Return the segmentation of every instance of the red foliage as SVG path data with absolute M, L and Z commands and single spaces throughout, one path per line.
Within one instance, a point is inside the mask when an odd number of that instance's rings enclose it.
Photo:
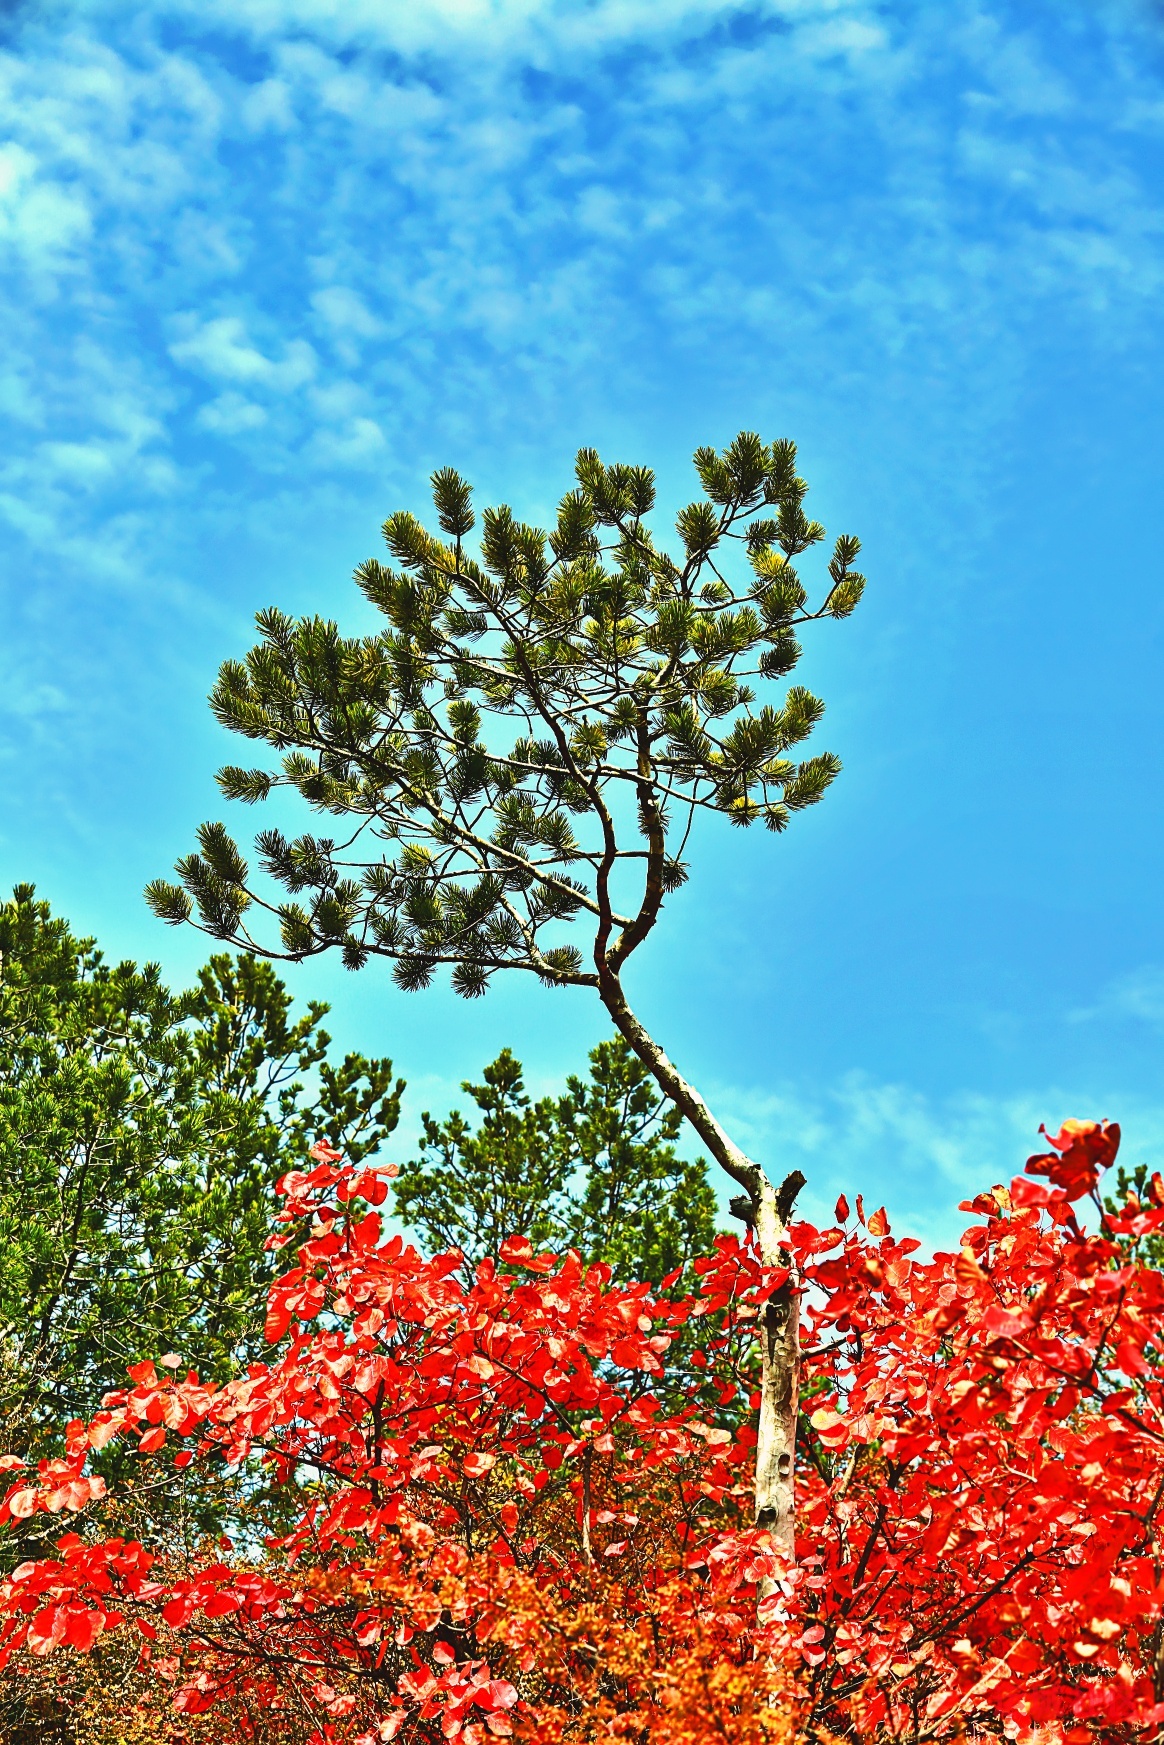
M 1101 1172 L 1114 1161 L 1120 1143 L 1120 1128 L 1116 1124 L 1067 1120 L 1056 1136 L 1047 1135 L 1045 1128 L 1040 1128 L 1054 1149 L 1050 1153 L 1033 1156 L 1027 1160 L 1026 1173 L 1047 1176 L 1069 1201 L 1094 1192 Z
M 679 1305 L 512 1238 L 465 1289 L 456 1255 L 426 1259 L 381 1233 L 382 1176 L 322 1155 L 315 1169 L 286 1177 L 284 1220 L 300 1238 L 296 1265 L 271 1289 L 267 1333 L 287 1343 L 277 1359 L 218 1390 L 140 1364 L 91 1424 L 69 1424 L 64 1458 L 13 1478 L 0 1517 L 18 1524 L 38 1511 L 91 1511 L 91 1536 L 65 1535 L 57 1558 L 23 1564 L 0 1589 L 0 1659 L 91 1648 L 104 1630 L 136 1627 L 184 1715 L 219 1715 L 223 1734 L 272 1737 L 343 1741 L 531 1738 L 696 1742 L 992 1736 L 1072 1742 L 1153 1738 L 1164 1721 L 1164 1559 L 1159 1516 L 1164 1470 L 1164 1275 L 1128 1261 L 1126 1244 L 1164 1227 L 1164 1190 L 1088 1235 L 1072 1204 L 1115 1156 L 1118 1128 L 1068 1122 L 1024 1179 L 977 1197 L 960 1252 L 926 1259 L 876 1211 L 866 1223 L 791 1231 L 803 1296 L 805 1425 L 797 1568 L 783 1570 L 748 1514 L 753 1431 L 662 1412 L 650 1392 L 679 1324 L 709 1315 L 708 1366 L 722 1371 L 785 1273 L 728 1238 L 700 1266 L 700 1295 Z M 144 1456 L 177 1438 L 186 1456 L 237 1468 L 243 1498 L 261 1461 L 292 1507 L 288 1531 L 176 1568 L 99 1531 L 103 1487 L 87 1465 L 113 1437 L 135 1438 Z

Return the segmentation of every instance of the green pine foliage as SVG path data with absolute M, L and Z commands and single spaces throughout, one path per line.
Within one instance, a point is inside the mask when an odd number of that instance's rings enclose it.
M 335 1061 L 318 1002 L 295 1018 L 287 990 L 269 965 L 248 957 L 214 956 L 185 993 L 167 990 L 156 965 L 110 964 L 27 886 L 18 886 L 0 911 L 0 1435 L 7 1452 L 35 1447 L 42 1427 L 94 1408 L 105 1390 L 124 1384 L 127 1364 L 171 1350 L 209 1378 L 219 1378 L 260 1348 L 265 1293 L 274 1260 L 266 1251 L 272 1182 L 324 1137 L 358 1159 L 396 1125 L 403 1082 L 393 1080 L 390 1062 L 353 1054 Z
M 588 1077 L 570 1076 L 565 1094 L 532 1101 L 525 1090 L 522 1064 L 506 1049 L 483 1071 L 483 1083 L 462 1085 L 480 1112 L 475 1127 L 456 1111 L 440 1122 L 426 1112 L 418 1158 L 406 1165 L 394 1186 L 397 1214 L 428 1252 L 461 1249 L 469 1272 L 513 1233 L 526 1235 L 536 1248 L 560 1253 L 575 1247 L 587 1262 L 606 1262 L 617 1279 L 649 1278 L 656 1283 L 711 1249 L 717 1227 L 716 1203 L 703 1160 L 685 1161 L 675 1149 L 682 1120 L 659 1092 L 650 1074 L 620 1037 L 591 1051 Z
M 227 766 L 218 777 L 226 798 L 261 803 L 277 788 L 293 789 L 324 822 L 322 831 L 290 839 L 273 827 L 257 836 L 258 863 L 275 887 L 269 895 L 222 823 L 203 825 L 197 850 L 178 862 L 179 883 L 156 880 L 146 893 L 157 915 L 270 954 L 298 959 L 335 947 L 353 969 L 374 955 L 389 959 L 402 989 L 424 988 L 443 965 L 462 996 L 479 996 L 498 969 L 523 968 L 547 984 L 597 987 L 623 1033 L 615 985 L 623 962 L 653 928 L 665 896 L 688 876 L 684 855 L 694 821 L 710 815 L 782 831 L 794 813 L 819 801 L 841 766 L 830 752 L 794 756 L 819 723 L 824 705 L 799 684 L 774 692 L 799 662 L 801 625 L 851 614 L 863 591 L 854 536 L 836 539 L 814 608 L 796 564 L 824 539 L 824 528 L 806 515 L 794 444 L 743 432 L 721 453 L 702 447 L 693 457 L 704 495 L 678 512 L 671 551 L 649 526 L 656 490 L 648 467 L 606 464 L 584 448 L 550 530 L 520 523 L 506 506 L 484 510 L 477 542 L 470 487 L 449 467 L 432 475 L 436 531 L 402 510 L 383 523 L 389 563 L 372 558 L 357 568 L 356 583 L 384 621 L 372 635 L 347 637 L 321 617 L 294 619 L 273 608 L 258 615 L 261 639 L 244 660 L 226 661 L 210 700 L 220 723 L 278 754 L 276 769 Z M 581 922 L 594 934 L 587 952 L 570 935 Z
M 456 1110 L 440 1122 L 425 1112 L 419 1153 L 394 1184 L 396 1214 L 428 1252 L 461 1250 L 467 1276 L 511 1234 L 526 1235 L 537 1250 L 561 1254 L 575 1248 L 586 1263 L 606 1263 L 616 1280 L 668 1281 L 671 1294 L 682 1297 L 695 1287 L 689 1263 L 711 1251 L 718 1227 L 717 1204 L 703 1158 L 688 1162 L 676 1150 L 683 1119 L 624 1040 L 616 1036 L 590 1052 L 588 1075 L 568 1077 L 565 1094 L 531 1100 L 525 1089 L 522 1064 L 506 1049 L 482 1073 L 483 1082 L 462 1084 L 479 1113 L 474 1125 Z M 692 1399 L 707 1416 L 738 1417 L 743 1398 L 732 1384 L 711 1381 L 700 1350 L 719 1325 L 705 1320 L 687 1324 L 670 1349 L 663 1383 L 643 1377 L 643 1389 L 661 1394 L 670 1409 Z

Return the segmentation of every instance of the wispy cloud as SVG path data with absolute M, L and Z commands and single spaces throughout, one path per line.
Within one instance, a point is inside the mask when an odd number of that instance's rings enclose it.
M 178 363 L 196 371 L 213 382 L 226 381 L 265 389 L 277 394 L 285 394 L 309 381 L 315 373 L 316 359 L 311 347 L 302 340 L 290 340 L 280 360 L 269 358 L 250 341 L 243 320 L 235 316 L 223 316 L 203 323 L 195 313 L 178 318 L 177 327 L 185 335 L 169 346 L 170 356 Z
M 811 1091 L 789 1087 L 771 1091 L 727 1085 L 713 1087 L 715 1108 L 750 1154 L 760 1159 L 775 1179 L 797 1167 L 809 1178 L 800 1203 L 807 1216 L 830 1216 L 836 1195 L 864 1192 L 868 1203 L 884 1199 L 894 1225 L 933 1242 L 951 1242 L 966 1223 L 957 1202 L 1021 1172 L 1029 1155 L 1043 1146 L 1038 1127 L 1045 1123 L 1052 1132 L 1067 1117 L 1120 1119 L 1124 1134 L 1124 1155 L 1135 1161 L 1164 1157 L 1164 1103 L 1098 1091 L 1083 1093 L 1052 1086 L 997 1098 L 969 1092 L 937 1097 L 909 1084 L 880 1082 L 851 1073 L 827 1089 Z
M 1072 1010 L 1068 1016 L 1071 1023 L 1085 1024 L 1099 1020 L 1127 1020 L 1156 1029 L 1164 1027 L 1164 965 L 1147 964 L 1113 980 L 1102 989 L 1098 999 L 1092 1004 Z
M 1142 157 L 1144 118 L 1160 100 L 1150 75 L 1123 53 L 1134 24 L 1081 6 L 1067 28 L 1022 26 L 1023 9 L 959 0 L 944 8 L 828 0 L 742 6 L 723 0 L 662 4 L 453 3 L 406 8 L 284 0 L 157 1 L 78 9 L 71 29 L 28 27 L 0 66 L 14 136 L 0 157 L 0 240 L 12 262 L 9 312 L 42 360 L 34 415 L 63 443 L 78 444 L 58 427 L 98 419 L 103 396 L 96 374 L 76 367 L 76 340 L 94 328 L 134 355 L 145 416 L 211 462 L 261 429 L 268 472 L 274 444 L 325 467 L 330 443 L 357 447 L 378 430 L 460 399 L 490 351 L 531 382 L 552 369 L 560 392 L 616 358 L 628 392 L 660 346 L 698 348 L 711 322 L 741 359 L 758 342 L 781 356 L 826 348 L 834 370 L 857 377 L 889 356 L 999 350 L 1048 297 L 1147 316 L 1164 270 L 1159 201 Z M 271 403 L 339 373 L 361 372 L 366 400 L 345 427 L 318 434 L 319 399 L 271 418 Z M 812 182 L 838 172 L 828 202 L 812 198 Z

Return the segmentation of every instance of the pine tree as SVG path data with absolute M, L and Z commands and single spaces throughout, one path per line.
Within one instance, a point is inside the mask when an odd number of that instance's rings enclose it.
M 263 1301 L 275 1261 L 266 1250 L 268 1201 L 275 1179 L 324 1137 L 358 1159 L 396 1125 L 403 1082 L 393 1082 L 390 1060 L 332 1059 L 321 1002 L 293 1019 L 289 994 L 270 965 L 249 957 L 213 956 L 191 990 L 176 995 L 164 986 L 157 965 L 109 964 L 24 884 L 0 910 L 0 1418 L 6 1452 L 33 1447 L 45 1422 L 94 1408 L 107 1388 L 123 1385 L 127 1365 L 169 1346 L 213 1378 L 262 1347 Z
M 218 777 L 225 796 L 254 804 L 287 786 L 338 832 L 290 838 L 270 827 L 256 839 L 261 868 L 286 895 L 263 896 L 239 847 L 220 822 L 201 827 L 198 850 L 178 862 L 179 884 L 156 880 L 146 893 L 157 915 L 268 954 L 300 959 L 335 948 L 353 970 L 375 955 L 390 960 L 402 989 L 422 989 L 445 966 L 461 995 L 479 996 L 500 969 L 524 970 L 551 987 L 595 990 L 618 1031 L 742 1192 L 739 1204 L 769 1265 L 782 1265 L 789 1208 L 802 1179 L 795 1171 L 778 1190 L 720 1123 L 631 1008 L 622 980 L 626 963 L 653 931 L 666 900 L 687 878 L 685 855 L 696 820 L 711 815 L 782 832 L 795 812 L 818 801 L 840 768 L 831 752 L 794 757 L 820 720 L 824 705 L 799 684 L 762 703 L 757 695 L 796 668 L 802 624 L 849 615 L 863 592 L 854 536 L 836 539 L 819 605 L 813 610 L 794 562 L 824 539 L 824 528 L 806 515 L 794 444 L 742 433 L 721 453 L 701 447 L 694 456 L 703 494 L 677 513 L 678 555 L 658 544 L 647 520 L 655 506 L 654 475 L 645 466 L 608 465 L 584 448 L 550 531 L 521 523 L 506 506 L 485 510 L 476 554 L 465 544 L 475 525 L 470 486 L 449 467 L 432 475 L 437 534 L 405 510 L 383 523 L 391 565 L 370 558 L 356 570 L 358 586 L 386 622 L 369 636 L 342 637 L 335 622 L 263 611 L 258 646 L 222 667 L 211 704 L 221 724 L 280 753 L 280 771 L 229 766 Z M 795 1290 L 774 1297 L 764 1329 L 756 1515 L 790 1549 L 798 1336 Z
M 482 1084 L 463 1083 L 481 1117 L 475 1129 L 458 1110 L 439 1121 L 424 1113 L 419 1156 L 405 1166 L 393 1187 L 397 1213 L 430 1254 L 456 1248 L 466 1256 L 466 1274 L 516 1232 L 527 1236 L 535 1246 L 561 1253 L 574 1247 L 585 1261 L 609 1264 L 615 1280 L 646 1278 L 656 1283 L 710 1250 L 716 1231 L 716 1203 L 703 1160 L 685 1161 L 675 1150 L 682 1119 L 623 1039 L 615 1038 L 591 1051 L 589 1077 L 570 1076 L 565 1094 L 531 1101 L 525 1089 L 521 1062 L 507 1049 L 482 1071 Z

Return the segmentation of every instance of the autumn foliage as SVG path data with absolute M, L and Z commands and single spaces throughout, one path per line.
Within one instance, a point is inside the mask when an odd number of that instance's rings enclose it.
M 317 1146 L 314 1169 L 285 1177 L 278 1236 L 296 1260 L 269 1293 L 271 1360 L 217 1390 L 171 1368 L 140 1364 L 92 1422 L 68 1424 L 62 1456 L 30 1472 L 11 1459 L 0 1519 L 17 1535 L 44 1512 L 77 1518 L 50 1558 L 25 1561 L 0 1588 L 0 1655 L 12 1680 L 52 1656 L 134 1638 L 156 1682 L 160 1737 L 343 1742 L 532 1739 L 747 1745 L 798 1740 L 1154 1740 L 1163 1725 L 1164 1276 L 1137 1260 L 1137 1243 L 1164 1227 L 1164 1182 L 1105 1218 L 1097 1187 L 1119 1144 L 1117 1127 L 1069 1122 L 1019 1178 L 964 1205 L 973 1220 L 957 1253 L 933 1255 L 841 1200 L 833 1227 L 793 1226 L 789 1258 L 804 1318 L 797 1565 L 783 1568 L 750 1514 L 753 1432 L 747 1410 L 756 1320 L 788 1272 L 761 1265 L 752 1246 L 725 1237 L 699 1266 L 699 1293 L 679 1303 L 649 1284 L 613 1285 L 605 1268 L 535 1252 L 515 1237 L 465 1285 L 458 1254 L 426 1258 L 381 1232 L 382 1175 Z M 149 1460 L 215 1463 L 236 1474 L 242 1529 L 231 1543 L 177 1554 L 108 1535 L 101 1451 L 120 1438 Z M 706 1327 L 705 1358 L 719 1404 L 664 1412 L 653 1394 L 676 1332 L 693 1321 Z

